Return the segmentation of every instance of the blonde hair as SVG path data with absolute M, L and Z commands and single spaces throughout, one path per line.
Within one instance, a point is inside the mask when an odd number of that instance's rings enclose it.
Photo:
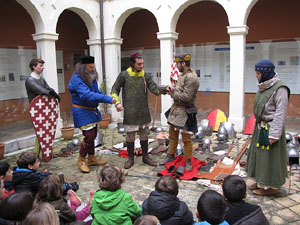
M 59 225 L 60 223 L 58 215 L 55 209 L 51 204 L 47 203 L 42 203 L 30 211 L 26 217 L 22 224 L 25 225 L 37 225 L 35 224 L 44 225 Z

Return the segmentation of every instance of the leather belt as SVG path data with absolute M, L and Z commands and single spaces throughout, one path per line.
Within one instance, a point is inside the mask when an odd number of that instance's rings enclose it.
M 76 108 L 80 108 L 89 110 L 94 111 L 97 116 L 97 111 L 96 113 L 97 108 L 88 107 L 75 104 L 72 104 L 72 106 Z

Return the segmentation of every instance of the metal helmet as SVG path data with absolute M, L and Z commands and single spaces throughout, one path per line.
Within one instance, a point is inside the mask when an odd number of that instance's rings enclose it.
M 289 158 L 293 157 L 297 158 L 296 157 L 298 158 L 299 157 L 299 153 L 297 149 L 298 148 L 293 147 L 291 148 L 289 148 L 288 151 L 288 156 Z
M 217 134 L 217 140 L 220 141 L 225 141 L 227 139 L 227 135 L 223 133 L 219 133 L 221 134 Z
M 286 143 L 289 143 L 293 138 L 291 134 L 287 132 L 285 133 Z
M 75 146 L 79 146 L 81 143 L 80 139 L 76 138 L 73 138 L 72 140 L 72 144 Z
M 158 127 L 154 130 L 158 133 L 163 132 L 165 130 L 161 127 Z
M 199 125 L 198 130 L 195 135 L 198 139 L 202 139 L 204 135 L 204 131 L 202 126 L 200 126 Z

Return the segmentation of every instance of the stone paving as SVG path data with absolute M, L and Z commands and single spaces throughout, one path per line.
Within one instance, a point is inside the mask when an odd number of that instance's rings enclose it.
M 287 183 L 282 187 L 276 196 L 266 197 L 254 195 L 248 189 L 248 194 L 247 201 L 261 206 L 270 224 L 300 224 L 300 197 L 299 193 L 300 187 L 300 178 L 299 171 L 293 171 L 287 179 Z M 90 173 L 84 174 L 80 172 L 76 164 L 78 155 L 77 152 L 67 157 L 62 157 L 54 158 L 48 163 L 42 161 L 41 170 L 46 169 L 53 173 L 60 172 L 64 173 L 66 182 L 72 182 L 76 181 L 81 185 L 77 193 L 85 203 L 88 201 L 88 194 L 90 189 L 97 189 L 97 175 L 102 167 L 93 166 Z M 151 167 L 142 163 L 142 157 L 136 157 L 134 166 L 128 170 L 123 171 L 128 174 L 122 188 L 127 192 L 132 194 L 133 198 L 141 205 L 143 201 L 154 189 L 154 184 L 158 178 L 157 173 L 165 168 L 163 166 Z M 195 210 L 198 199 L 201 194 L 208 187 L 201 186 L 195 181 L 186 181 L 178 180 L 180 189 L 178 197 L 182 200 L 185 201 L 194 215 L 196 221 Z M 113 144 L 121 143 L 125 140 L 124 136 L 118 133 L 116 128 L 101 130 L 104 134 L 104 143 L 99 149 L 107 149 L 111 148 Z M 103 154 L 103 151 L 96 151 L 99 153 L 98 157 L 122 168 L 126 159 L 118 157 L 116 154 Z M 64 148 L 70 141 L 61 140 L 54 143 L 54 153 L 59 153 L 61 148 Z M 12 166 L 16 165 L 16 159 L 18 155 L 6 156 L 3 160 L 8 161 Z M 205 160 L 208 155 L 195 151 L 193 156 L 201 160 Z M 166 152 L 160 155 L 152 155 L 151 157 L 157 162 L 161 161 L 166 156 Z M 238 136 L 240 148 L 248 137 L 240 135 Z M 216 137 L 214 133 L 211 138 L 213 142 L 211 149 L 216 142 Z M 229 156 L 235 157 L 237 152 L 235 147 Z M 240 161 L 246 161 L 246 155 L 244 155 Z M 151 132 L 150 137 L 153 138 L 155 134 Z M 149 145 L 151 146 L 156 145 L 157 141 Z M 81 135 L 75 137 L 82 139 Z

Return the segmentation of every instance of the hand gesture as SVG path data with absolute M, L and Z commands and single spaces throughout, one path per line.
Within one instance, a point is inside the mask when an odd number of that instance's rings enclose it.
M 169 94 L 169 95 L 173 93 L 175 89 L 174 87 L 169 85 L 167 88 L 167 94 Z
M 120 104 L 119 103 L 116 107 L 116 109 L 119 113 L 120 112 L 124 110 L 124 107 Z
M 112 104 L 115 104 L 116 103 L 116 99 L 113 98 L 112 100 Z

